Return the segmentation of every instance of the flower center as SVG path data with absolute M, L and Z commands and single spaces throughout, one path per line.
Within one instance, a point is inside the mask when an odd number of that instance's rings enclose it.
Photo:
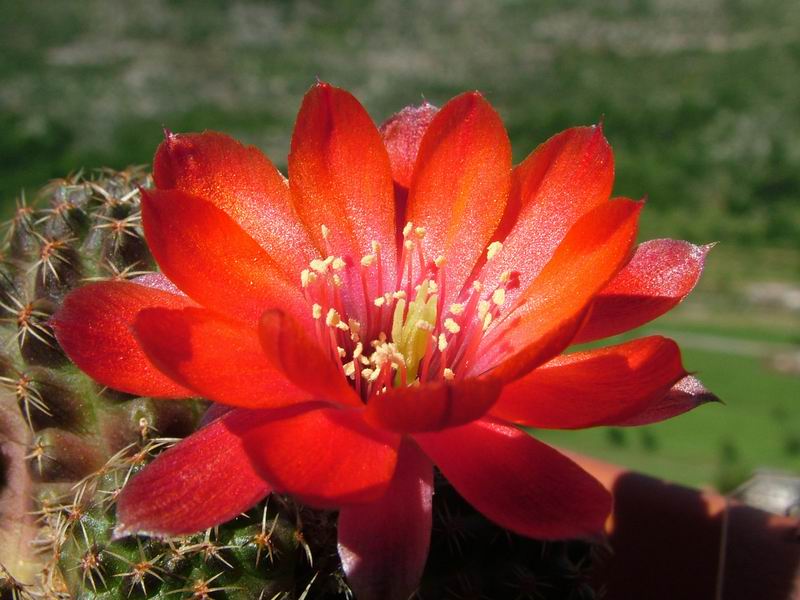
M 380 244 L 372 242 L 372 253 L 360 258 L 359 265 L 350 264 L 343 258 L 332 254 L 313 260 L 301 274 L 301 285 L 312 312 L 317 340 L 364 401 L 393 387 L 418 385 L 425 382 L 460 379 L 469 373 L 484 334 L 498 317 L 506 301 L 506 292 L 520 284 L 517 272 L 504 273 L 498 286 L 489 292 L 478 278 L 459 297 L 460 302 L 444 307 L 444 257 L 426 261 L 423 245 L 425 230 L 408 223 L 403 230 L 403 237 L 394 289 L 383 290 L 384 276 Z M 501 242 L 493 242 L 487 249 L 487 260 L 491 260 L 502 248 Z M 326 244 L 331 231 L 323 225 L 322 232 Z M 353 298 L 353 290 L 360 290 L 361 300 Z

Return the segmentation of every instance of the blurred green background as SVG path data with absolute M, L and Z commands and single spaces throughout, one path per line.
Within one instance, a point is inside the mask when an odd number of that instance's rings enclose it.
M 342 0 L 336 3 L 154 0 L 0 1 L 0 199 L 6 216 L 24 189 L 31 195 L 47 180 L 83 168 L 149 163 L 164 125 L 175 131 L 220 129 L 263 148 L 281 167 L 285 162 L 294 117 L 301 98 L 316 76 L 352 90 L 378 121 L 423 97 L 438 105 L 465 89 L 481 89 L 505 118 L 518 160 L 547 137 L 569 126 L 603 120 L 617 159 L 616 194 L 648 198 L 641 237 L 680 237 L 699 243 L 717 241 L 698 291 L 676 311 L 646 329 L 675 337 L 685 349 L 685 361 L 727 404 L 707 406 L 667 423 L 643 428 L 540 433 L 545 439 L 683 482 L 730 489 L 759 466 L 800 471 L 800 3 L 793 0 L 754 0 L 434 1 Z

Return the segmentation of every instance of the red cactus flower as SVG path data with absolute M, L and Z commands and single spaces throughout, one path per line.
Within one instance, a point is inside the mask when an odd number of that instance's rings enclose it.
M 682 413 L 708 398 L 702 385 L 685 372 L 675 342 L 654 336 L 596 350 L 561 354 L 570 344 L 603 338 L 643 324 L 677 304 L 698 281 L 707 247 L 660 239 L 633 248 L 641 202 L 611 198 L 613 156 L 599 126 L 573 128 L 550 139 L 512 169 L 509 139 L 498 115 L 479 93 L 465 93 L 438 110 L 429 105 L 404 109 L 378 130 L 353 95 L 320 83 L 308 91 L 299 113 L 291 145 L 288 183 L 262 153 L 219 133 L 168 135 L 154 158 L 155 191 L 143 192 L 142 218 L 146 239 L 163 273 L 132 282 L 95 283 L 71 293 L 54 322 L 58 340 L 74 362 L 101 383 L 126 392 L 168 398 L 202 396 L 232 408 L 157 459 L 125 487 L 117 506 L 121 531 L 175 534 L 200 530 L 230 519 L 272 491 L 287 492 L 311 506 L 339 508 L 339 548 L 345 571 L 359 598 L 406 598 L 419 581 L 429 547 L 433 464 L 468 501 L 497 524 L 526 536 L 548 539 L 589 535 L 600 531 L 611 506 L 609 494 L 579 466 L 517 427 L 569 428 L 647 423 Z

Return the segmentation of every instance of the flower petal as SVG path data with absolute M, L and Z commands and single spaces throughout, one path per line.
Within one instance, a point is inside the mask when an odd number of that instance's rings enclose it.
M 688 375 L 679 381 L 665 394 L 656 402 L 651 403 L 645 410 L 615 424 L 621 426 L 634 426 L 645 425 L 662 421 L 677 416 L 708 402 L 720 402 L 718 397 L 705 388 L 701 381 L 692 375 Z
M 270 492 L 270 486 L 255 471 L 239 437 L 227 428 L 227 419 L 242 411 L 235 411 L 209 424 L 165 452 L 126 484 L 118 500 L 117 509 L 118 524 L 115 533 L 119 535 L 138 533 L 153 535 L 175 535 L 193 533 L 228 521 L 258 502 Z
M 310 403 L 281 409 L 244 413 L 238 410 L 236 420 L 227 419 L 233 431 L 243 438 L 248 453 L 264 478 L 271 483 L 276 491 L 293 495 L 303 503 L 324 508 L 377 500 L 386 492 L 395 470 L 399 436 L 372 429 L 363 421 L 363 411 L 355 409 L 337 409 L 323 403 Z
M 616 425 L 636 415 L 645 413 L 661 402 L 670 387 L 685 376 L 678 347 L 673 341 L 659 336 L 653 336 L 605 348 L 560 356 L 505 387 L 498 401 L 490 412 L 493 416 L 528 426 L 546 428 L 573 429 L 604 425 Z
M 263 353 L 272 366 L 296 386 L 316 398 L 335 401 L 357 407 L 363 407 L 361 400 L 347 381 L 340 367 L 341 361 L 339 357 L 326 355 L 320 347 L 307 336 L 303 328 L 295 321 L 280 310 L 268 310 L 262 316 L 259 326 L 259 335 Z
M 343 290 L 347 304 L 356 307 L 357 314 L 363 315 L 366 306 L 359 271 L 361 258 L 372 253 L 372 242 L 376 241 L 382 246 L 383 290 L 392 289 L 395 271 L 396 249 L 394 198 L 391 169 L 387 152 L 376 126 L 360 103 L 348 92 L 320 82 L 306 94 L 297 118 L 289 158 L 290 186 L 294 203 L 317 245 L 327 253 L 342 257 L 347 264 Z M 377 297 L 380 293 L 374 285 L 369 298 Z M 323 224 L 330 230 L 326 240 L 321 229 Z
M 463 426 L 429 434 L 418 434 L 413 436 L 459 493 L 480 512 L 499 525 L 522 535 L 539 539 L 560 539 L 595 535 L 601 532 L 611 507 L 611 497 L 598 482 L 568 458 L 513 426 L 482 420 Z
M 209 202 L 183 192 L 154 190 L 142 194 L 142 217 L 147 243 L 165 275 L 190 297 L 207 307 L 241 320 L 255 324 L 265 309 L 274 306 L 285 306 L 303 321 L 310 322 L 310 311 L 300 290 L 299 274 L 296 282 L 289 282 L 272 258 L 224 212 Z
M 430 462 L 414 443 L 406 438 L 399 447 L 397 469 L 387 492 L 373 503 L 344 507 L 339 511 L 338 528 L 338 546 L 343 568 L 348 582 L 359 600 L 407 600 L 418 586 L 426 562 L 431 538 L 432 516 L 433 470 Z
M 590 315 L 577 334 L 575 343 L 586 342 L 611 336 L 640 326 L 663 314 L 678 304 L 693 289 L 701 274 L 706 256 L 713 245 L 697 246 L 688 242 L 677 240 L 661 239 L 644 242 L 638 246 L 630 262 L 609 283 L 594 300 Z
M 418 106 L 407 106 L 384 122 L 379 129 L 387 149 L 390 160 L 394 182 L 398 187 L 409 188 L 422 137 L 439 109 L 426 101 Z
M 571 128 L 552 137 L 535 150 L 513 170 L 509 205 L 494 238 L 503 241 L 503 249 L 485 266 L 482 278 L 485 286 L 492 291 L 499 284 L 501 275 L 507 271 L 519 271 L 520 287 L 507 292 L 507 301 L 511 302 L 532 282 L 552 256 L 563 238 L 578 219 L 592 209 L 609 200 L 614 176 L 613 154 L 600 126 Z
M 272 408 L 290 405 L 309 399 L 309 394 L 292 384 L 272 364 L 262 350 L 257 329 L 223 317 L 207 309 L 191 307 L 182 310 L 148 309 L 140 311 L 133 324 L 135 336 L 148 358 L 173 380 L 194 391 L 194 395 L 202 396 L 223 404 L 247 408 Z
M 129 280 L 137 284 L 142 285 L 180 296 L 184 298 L 188 298 L 179 288 L 164 275 L 159 272 L 149 272 Z
M 505 208 L 510 185 L 511 151 L 509 140 L 499 115 L 480 94 L 474 92 L 460 95 L 447 103 L 434 117 L 422 140 L 408 196 L 407 219 L 427 231 L 421 243 L 431 261 L 441 255 L 445 257 L 446 304 L 457 297 L 480 256 L 484 253 L 491 236 L 498 224 Z
M 159 147 L 154 158 L 153 175 L 157 187 L 161 189 L 176 189 L 211 202 L 230 216 L 245 231 L 262 246 L 279 265 L 290 280 L 296 277 L 317 254 L 306 230 L 294 212 L 287 182 L 265 155 L 256 147 L 243 145 L 228 135 L 215 132 L 205 132 L 201 134 L 168 134 Z
M 132 335 L 130 327 L 139 311 L 146 308 L 159 307 L 176 309 L 194 305 L 188 298 L 136 283 L 124 281 L 109 281 L 89 284 L 70 293 L 57 313 L 51 320 L 57 340 L 72 361 L 95 380 L 111 388 L 136 395 L 171 398 L 183 398 L 195 395 L 192 391 L 172 380 L 152 364 Z
M 508 302 L 512 302 L 533 281 L 550 259 L 566 234 L 579 218 L 594 208 L 609 201 L 614 180 L 614 156 L 600 126 L 574 127 L 552 137 L 534 151 L 515 168 L 511 176 L 511 189 L 508 207 L 494 238 L 503 241 L 503 248 L 485 266 L 481 277 L 485 286 L 492 291 L 497 287 L 504 272 L 515 271 L 519 272 L 520 287 L 509 290 L 506 296 Z
M 480 379 L 474 378 L 451 382 L 427 383 L 412 387 L 397 387 L 370 398 L 366 411 L 366 419 L 378 427 L 401 433 L 435 431 L 448 427 L 465 424 L 481 417 L 488 411 L 497 399 L 502 387 L 500 382 L 490 378 Z
M 488 333 L 481 345 L 480 358 L 470 372 L 479 374 L 494 366 L 500 365 L 492 372 L 498 377 L 508 380 L 515 379 L 558 354 L 570 343 L 583 320 L 592 299 L 620 269 L 625 263 L 636 235 L 638 217 L 643 204 L 627 200 L 618 200 L 602 204 L 579 219 L 566 236 L 547 265 L 520 297 L 517 302 Z

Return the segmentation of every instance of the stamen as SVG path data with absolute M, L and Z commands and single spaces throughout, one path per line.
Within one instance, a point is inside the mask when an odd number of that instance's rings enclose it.
M 456 321 L 451 318 L 447 318 L 444 322 L 444 326 L 447 331 L 454 335 L 460 332 L 461 328 Z
M 459 380 L 468 375 L 486 330 L 499 319 L 510 290 L 519 285 L 519 273 L 509 271 L 502 273 L 498 287 L 489 294 L 481 280 L 472 281 L 462 302 L 446 303 L 445 257 L 439 256 L 426 262 L 423 241 L 427 234 L 426 229 L 409 222 L 403 228 L 395 289 L 386 290 L 383 279 L 381 247 L 377 240 L 371 243 L 371 252 L 360 257 L 353 270 L 348 258 L 329 251 L 331 232 L 324 224 L 321 228 L 327 255 L 311 260 L 299 275 L 304 295 L 311 308 L 318 340 L 331 359 L 335 361 L 341 373 L 365 402 L 375 395 L 384 393 L 393 387 L 418 385 L 431 380 L 446 381 Z M 353 289 L 351 283 L 360 286 L 363 296 L 364 314 L 348 315 L 350 308 L 343 299 L 352 300 L 345 290 Z M 486 249 L 486 260 L 493 260 L 503 248 L 502 242 L 492 242 Z M 350 282 L 347 277 L 361 277 L 361 282 Z
M 450 313 L 457 316 L 462 314 L 463 313 L 465 308 L 465 304 L 461 304 L 453 303 L 455 304 L 451 304 L 449 309 Z
M 487 249 L 487 260 L 490 261 L 502 250 L 503 244 L 498 241 L 490 243 Z

